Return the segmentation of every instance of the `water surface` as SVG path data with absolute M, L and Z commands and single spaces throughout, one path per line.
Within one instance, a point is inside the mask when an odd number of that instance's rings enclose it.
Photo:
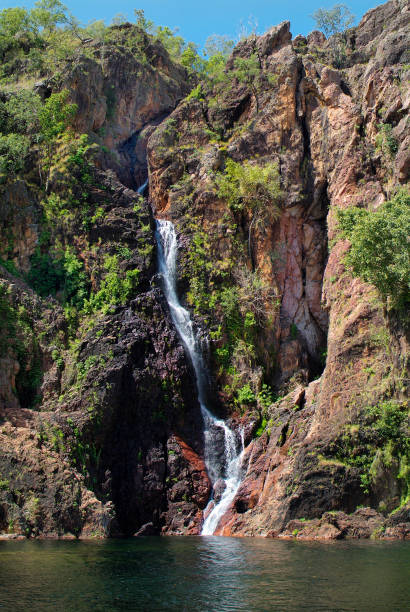
M 312 611 L 404 611 L 409 609 L 410 593 L 410 544 L 401 542 L 353 542 L 319 543 L 288 542 L 255 538 L 220 538 L 212 537 L 173 537 L 96 541 L 0 541 L 0 610 L 14 611 L 103 612 L 128 610 L 149 611 L 288 611 L 307 610 Z

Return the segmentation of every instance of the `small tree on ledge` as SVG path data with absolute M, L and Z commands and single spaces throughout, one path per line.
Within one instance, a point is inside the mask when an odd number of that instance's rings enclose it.
M 313 13 L 312 17 L 316 22 L 317 27 L 324 32 L 327 38 L 330 38 L 330 44 L 332 48 L 334 64 L 338 67 L 342 67 L 345 54 L 345 47 L 344 32 L 354 24 L 355 17 L 345 4 L 336 4 L 331 9 L 319 8 Z

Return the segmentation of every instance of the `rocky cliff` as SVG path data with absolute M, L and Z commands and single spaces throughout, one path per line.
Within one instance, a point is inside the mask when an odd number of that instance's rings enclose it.
M 43 100 L 66 88 L 77 107 L 71 140 L 58 142 L 46 187 L 29 166 L 18 178 L 3 179 L 1 207 L 1 266 L 0 530 L 28 535 L 128 535 L 137 533 L 198 534 L 211 489 L 203 458 L 202 422 L 191 367 L 173 327 L 157 276 L 154 216 L 173 220 L 179 236 L 179 289 L 202 334 L 210 372 L 213 410 L 246 432 L 244 477 L 237 496 L 217 529 L 223 535 L 283 535 L 291 537 L 408 536 L 408 409 L 406 401 L 408 339 L 403 318 L 387 308 L 375 287 L 352 275 L 344 260 L 351 243 L 340 232 L 337 211 L 352 207 L 375 211 L 409 181 L 408 2 L 393 0 L 367 13 L 358 26 L 343 35 L 343 57 L 335 56 L 335 41 L 318 32 L 292 39 L 289 21 L 237 44 L 226 66 L 222 83 L 197 83 L 197 78 L 171 60 L 162 45 L 130 24 L 113 29 L 116 38 L 108 46 L 86 41 L 86 50 L 60 74 L 35 85 Z M 258 208 L 230 203 L 221 188 L 230 161 L 238 166 L 269 168 L 278 184 L 277 198 Z M 66 275 L 48 291 L 38 278 L 62 275 Z M 145 198 L 135 191 L 149 176 L 149 189 Z

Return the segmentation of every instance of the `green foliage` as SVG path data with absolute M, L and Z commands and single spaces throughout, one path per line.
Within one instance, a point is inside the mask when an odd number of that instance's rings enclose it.
M 0 171 L 4 173 L 10 173 L 15 174 L 23 170 L 25 161 L 29 151 L 30 143 L 29 139 L 25 135 L 11 133 L 11 134 L 4 135 L 0 134 Z
M 134 13 L 136 20 L 136 25 L 143 30 L 148 33 L 152 34 L 153 32 L 154 25 L 153 21 L 149 20 L 146 19 L 144 10 L 142 9 L 134 9 Z
M 256 397 L 248 382 L 247 384 L 237 390 L 237 400 L 240 405 L 244 404 L 248 405 L 256 403 Z
M 242 320 L 239 308 L 239 294 L 237 286 L 224 286 L 221 290 L 219 301 L 224 316 L 225 326 L 230 335 L 234 337 L 238 337 L 241 335 L 242 327 Z
M 268 423 L 267 422 L 266 418 L 263 418 L 258 428 L 255 433 L 255 437 L 260 437 L 265 431 Z
M 0 170 L 1 172 L 13 175 L 18 173 L 24 169 L 26 159 L 29 153 L 31 141 L 37 138 L 38 124 L 38 113 L 41 106 L 41 99 L 35 94 L 24 90 L 10 96 L 6 102 L 0 102 L 0 152 Z
M 381 470 L 393 468 L 404 498 L 408 496 L 410 491 L 410 471 L 409 467 L 410 441 L 408 436 L 409 414 L 408 405 L 391 400 L 387 400 L 367 409 L 364 423 L 360 426 L 352 426 L 336 443 L 333 449 L 336 459 L 343 463 L 358 469 L 360 474 L 361 486 L 365 493 L 370 493 L 373 482 L 377 479 Z
M 46 297 L 50 295 L 54 296 L 59 289 L 61 288 L 63 280 L 63 269 L 60 261 L 53 260 L 49 254 L 50 253 L 42 253 L 40 249 L 38 248 L 30 260 L 31 265 L 27 277 L 27 281 L 32 288 L 42 297 Z
M 257 54 L 253 53 L 250 57 L 244 58 L 236 58 L 234 64 L 235 68 L 232 75 L 240 84 L 244 85 L 250 89 L 254 95 L 256 103 L 256 112 L 259 112 L 259 91 L 261 83 L 260 77 L 262 73 L 260 60 Z
M 87 157 L 87 154 L 91 147 L 89 143 L 87 134 L 83 134 L 72 144 L 74 145 L 68 159 L 68 164 L 72 166 L 78 175 L 78 179 L 84 184 L 90 184 L 92 181 L 92 174 L 91 176 L 92 169 Z
M 20 47 L 20 43 L 19 39 L 26 42 L 34 39 L 33 25 L 28 11 L 23 8 L 17 7 L 15 8 L 7 8 L 0 11 L 0 56 L 3 61 Z
M 406 406 L 399 404 L 395 401 L 389 400 L 368 409 L 368 414 L 370 419 L 374 420 L 373 428 L 379 435 L 382 440 L 394 440 L 398 452 L 405 452 L 410 449 L 410 441 L 405 427 L 405 423 L 409 415 Z
M 324 32 L 327 37 L 343 32 L 353 25 L 355 18 L 348 8 L 345 4 L 336 4 L 330 9 L 320 8 L 315 11 L 312 16 L 315 21 L 318 28 Z
M 355 18 L 348 8 L 343 4 L 336 4 L 333 8 L 329 9 L 319 8 L 312 16 L 320 30 L 323 30 L 327 37 L 330 37 L 330 46 L 332 53 L 334 65 L 338 68 L 344 67 L 346 56 L 346 46 L 344 32 L 353 25 Z
M 230 159 L 227 159 L 225 173 L 219 173 L 216 180 L 217 184 L 219 197 L 226 200 L 233 210 L 241 210 L 245 207 L 254 210 L 258 210 L 264 207 L 270 208 L 275 215 L 279 215 L 279 209 L 277 204 L 282 194 L 280 188 L 279 174 L 277 164 L 273 163 L 267 163 L 263 166 L 259 166 L 247 160 L 241 164 Z
M 139 273 L 138 269 L 125 271 L 125 275 L 120 275 L 118 258 L 118 254 L 105 257 L 105 267 L 106 273 L 100 285 L 100 289 L 95 293 L 90 296 L 89 300 L 85 300 L 85 311 L 89 313 L 100 311 L 104 313 L 108 312 L 112 306 L 123 305 L 135 292 L 138 285 Z
M 79 361 L 77 364 L 77 373 L 78 373 L 77 377 L 80 382 L 84 381 L 88 373 L 94 366 L 98 366 L 100 364 L 102 356 L 100 355 L 91 355 L 83 361 Z
M 191 71 L 199 72 L 203 71 L 204 61 L 198 53 L 197 45 L 191 42 L 189 42 L 184 49 L 181 54 L 180 59 L 181 64 Z
M 158 40 L 160 40 L 164 47 L 165 47 L 172 58 L 180 58 L 185 44 L 184 40 L 181 36 L 177 36 L 177 30 L 172 30 L 167 26 L 163 27 L 159 25 L 156 29 L 155 34 Z
M 20 367 L 16 377 L 16 385 L 15 392 L 20 402 L 23 407 L 34 408 L 39 402 L 38 390 L 42 379 L 42 362 L 37 339 L 29 315 L 23 306 L 18 307 L 12 304 L 11 296 L 3 283 L 0 283 L 0 356 L 4 356 L 10 353 L 16 357 Z
M 261 406 L 262 410 L 266 410 L 271 406 L 274 401 L 273 392 L 270 386 L 264 383 L 261 389 L 258 394 L 258 404 Z
M 20 8 L 0 10 L 0 57 L 4 61 L 0 73 L 7 78 L 19 77 L 19 72 L 23 65 L 25 74 L 43 74 L 47 72 L 53 72 L 60 62 L 72 57 L 73 51 L 81 40 L 79 24 L 67 11 L 66 7 L 58 0 L 39 0 L 31 11 Z
M 290 335 L 292 339 L 296 339 L 298 334 L 298 329 L 296 325 L 297 324 L 292 323 L 290 327 Z
M 38 129 L 38 115 L 42 105 L 40 96 L 29 90 L 22 90 L 13 94 L 6 102 L 2 103 L 3 108 L 1 109 L 0 114 L 3 115 L 3 121 L 0 125 L 1 131 L 9 133 L 14 132 L 25 134 L 31 134 Z
M 204 54 L 209 58 L 217 56 L 221 56 L 225 59 L 227 59 L 231 53 L 234 46 L 234 41 L 225 35 L 221 35 L 213 34 L 206 39 L 204 47 Z
M 4 356 L 6 354 L 7 350 L 11 343 L 11 339 L 15 337 L 16 333 L 16 317 L 15 312 L 11 305 L 8 293 L 5 286 L 0 283 L 0 356 Z
M 67 247 L 64 253 L 63 262 L 64 277 L 63 292 L 64 296 L 63 298 L 64 302 L 69 304 L 80 310 L 83 308 L 86 299 L 88 295 L 88 281 L 84 269 L 84 264 L 77 257 L 73 249 L 69 247 Z
M 410 193 L 403 188 L 391 200 L 384 203 L 374 212 L 355 208 L 350 208 L 344 211 L 338 211 L 338 218 L 343 237 L 350 239 L 351 247 L 346 257 L 346 263 L 355 275 L 374 285 L 379 291 L 384 300 L 389 299 L 392 307 L 404 312 L 409 303 L 410 255 L 410 246 L 408 238 L 410 234 Z
M 11 274 L 18 277 L 20 274 L 16 266 L 12 260 L 4 260 L 0 257 L 0 265 L 4 268 Z
M 64 360 L 59 350 L 57 349 L 53 349 L 52 352 L 52 358 L 55 363 L 60 370 L 64 368 Z
M 18 34 L 24 32 L 28 33 L 32 31 L 33 27 L 30 21 L 30 17 L 28 12 L 26 9 L 19 7 L 7 8 L 0 11 L 0 40 L 14 37 Z
M 395 157 L 398 149 L 398 144 L 396 139 L 392 133 L 392 126 L 389 124 L 385 124 L 381 123 L 378 124 L 379 132 L 376 137 L 376 148 L 384 155 L 386 159 L 391 160 Z
M 194 99 L 200 100 L 204 99 L 204 95 L 202 91 L 202 86 L 200 82 L 197 86 L 192 89 L 190 93 L 187 97 L 186 100 L 188 101 Z
M 10 484 L 8 479 L 0 479 L 0 491 L 5 491 L 9 490 L 9 484 Z
M 209 277 L 212 272 L 213 267 L 209 259 L 209 253 L 210 245 L 209 238 L 204 232 L 196 231 L 192 237 L 191 244 L 187 254 L 187 265 L 189 269 L 190 285 L 187 295 L 188 302 L 193 306 L 197 312 L 206 311 L 211 305 L 212 296 L 209 290 Z
M 67 8 L 58 0 L 38 0 L 35 5 L 30 14 L 30 17 L 33 23 L 39 30 L 43 30 L 43 34 L 47 33 L 48 34 L 54 31 L 58 25 L 67 23 L 68 19 L 67 12 Z
M 53 142 L 66 131 L 77 111 L 77 106 L 71 103 L 67 103 L 69 93 L 66 89 L 58 93 L 54 93 L 47 99 L 38 115 L 41 133 L 46 142 Z
M 85 300 L 88 295 L 88 283 L 83 264 L 77 257 L 73 249 L 68 246 L 61 256 L 53 259 L 49 253 L 42 253 L 39 248 L 31 259 L 31 267 L 27 277 L 27 281 L 37 293 L 43 297 L 46 297 L 50 295 L 55 296 L 57 292 L 62 291 L 61 299 L 64 304 L 69 304 L 80 310 L 82 309 Z
M 235 68 L 233 74 L 240 84 L 243 84 L 249 87 L 252 87 L 255 81 L 260 75 L 261 69 L 260 65 L 260 61 L 256 53 L 254 53 L 246 58 L 236 58 L 234 64 Z
M 202 75 L 207 82 L 214 88 L 225 84 L 229 82 L 229 77 L 225 71 L 226 63 L 226 58 L 222 53 L 217 53 L 211 56 L 206 63 L 203 68 L 203 73 Z

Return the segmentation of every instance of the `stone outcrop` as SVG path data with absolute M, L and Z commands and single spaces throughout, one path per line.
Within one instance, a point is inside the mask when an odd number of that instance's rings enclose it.
M 160 42 L 155 42 L 147 34 L 131 24 L 125 24 L 111 29 L 111 43 L 88 43 L 91 57 L 81 56 L 78 61 L 67 67 L 60 86 L 69 90 L 71 99 L 79 108 L 75 126 L 79 133 L 94 133 L 117 159 L 115 168 L 122 181 L 131 186 L 145 182 L 147 171 L 145 149 L 147 136 L 155 125 L 171 112 L 182 98 L 190 92 L 189 73 L 180 65 L 173 62 Z M 104 162 L 109 167 L 114 167 L 112 158 Z

